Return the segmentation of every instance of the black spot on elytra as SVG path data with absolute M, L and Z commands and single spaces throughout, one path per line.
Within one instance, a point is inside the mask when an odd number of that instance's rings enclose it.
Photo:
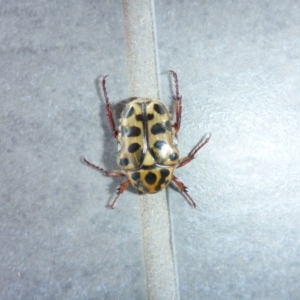
M 165 114 L 165 111 L 162 105 L 158 104 L 154 104 L 154 109 L 157 113 L 161 115 Z
M 149 185 L 153 185 L 156 181 L 157 177 L 155 174 L 155 173 L 150 172 L 145 176 L 145 180 Z
M 160 141 L 156 141 L 154 144 L 154 147 L 158 149 L 162 149 L 166 144 L 166 142 L 161 140 L 158 140 Z
M 129 127 L 128 130 L 125 126 L 121 126 L 121 135 L 123 136 L 132 137 L 136 137 L 140 135 L 141 133 L 141 131 L 139 127 L 133 126 Z
M 138 114 L 137 116 L 136 114 L 136 121 L 143 121 L 143 117 L 142 114 Z
M 124 118 L 129 118 L 134 112 L 134 107 L 130 107 L 124 114 Z
M 172 127 L 170 121 L 166 121 L 165 124 L 165 126 L 166 130 L 171 131 L 172 131 Z
M 132 126 L 128 128 L 127 135 L 127 136 L 131 137 L 129 136 L 139 136 L 141 134 L 141 130 L 140 128 L 135 126 Z
M 147 118 L 148 120 L 152 120 L 154 118 L 154 114 L 147 114 Z
M 178 157 L 177 153 L 173 153 L 169 155 L 169 159 L 172 161 L 176 160 Z
M 131 177 L 132 179 L 136 181 L 140 179 L 140 173 L 138 172 L 136 172 L 132 174 Z
M 156 191 L 160 191 L 161 189 L 161 185 L 165 184 L 166 185 L 167 185 L 169 181 L 165 179 L 169 176 L 170 172 L 168 169 L 161 169 L 160 171 L 161 177 L 156 188 Z
M 126 158 L 121 158 L 119 162 L 120 165 L 123 166 L 127 166 L 129 162 L 130 161 Z
M 136 143 L 133 143 L 129 145 L 128 150 L 129 153 L 133 153 L 135 152 L 141 147 L 140 144 Z
M 155 135 L 158 134 L 165 133 L 166 131 L 165 127 L 160 123 L 157 123 L 153 125 L 151 129 L 151 133 Z

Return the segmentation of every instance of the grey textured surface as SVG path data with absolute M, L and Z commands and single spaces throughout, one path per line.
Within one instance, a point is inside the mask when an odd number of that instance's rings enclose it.
M 198 207 L 194 211 L 177 191 L 168 187 L 167 193 L 172 221 L 178 287 L 181 299 L 298 299 L 300 292 L 300 153 L 300 50 L 300 7 L 298 1 L 159 1 L 155 2 L 157 39 L 162 101 L 171 107 L 169 77 L 164 73 L 171 68 L 178 72 L 184 105 L 182 127 L 179 136 L 179 145 L 182 155 L 187 154 L 206 132 L 211 132 L 212 138 L 191 164 L 177 171 L 176 175 L 186 184 Z M 0 122 L 1 138 L 0 275 L 0 299 L 147 299 L 147 293 L 138 195 L 131 189 L 124 193 L 113 211 L 106 208 L 120 181 L 107 178 L 81 164 L 79 159 L 82 155 L 108 169 L 116 168 L 115 155 L 116 144 L 110 134 L 102 104 L 94 83 L 98 76 L 109 74 L 108 86 L 110 98 L 115 102 L 139 95 L 130 95 L 126 59 L 122 5 L 113 1 L 80 1 L 69 3 L 42 1 L 2 1 L 0 5 L 1 41 L 1 85 Z
M 121 209 L 111 210 L 106 207 L 121 181 L 104 177 L 80 162 L 80 156 L 85 155 L 91 160 L 109 169 L 116 167 L 115 158 L 116 144 L 108 128 L 103 107 L 96 90 L 95 81 L 99 75 L 110 74 L 109 90 L 111 98 L 120 100 L 128 95 L 128 89 L 122 7 L 118 2 L 80 1 L 66 3 L 49 1 L 1 1 L 1 28 L 5 28 L 1 36 L 1 166 L 1 198 L 0 299 L 143 299 L 147 297 L 143 257 L 142 234 L 140 222 L 138 197 L 130 191 L 123 196 L 120 202 Z
M 141 223 L 143 235 L 144 256 L 148 297 L 149 300 L 153 300 L 178 299 L 178 290 L 176 284 L 176 277 L 169 210 L 167 199 L 165 190 L 159 193 L 139 195 L 140 205 Z M 130 95 L 143 95 L 144 98 L 158 99 L 159 92 L 158 85 L 158 78 L 157 53 L 155 36 L 154 17 L 154 8 L 151 0 L 123 0 L 124 16 L 124 23 L 126 40 L 127 62 L 129 77 Z
M 300 291 L 300 150 L 300 7 L 298 1 L 191 1 L 164 1 L 156 4 L 156 16 L 160 67 L 163 71 L 171 67 L 179 73 L 184 106 L 182 130 L 179 136 L 179 143 L 182 154 L 187 153 L 206 131 L 210 131 L 213 137 L 190 165 L 178 170 L 177 175 L 185 182 L 198 204 L 196 211 L 190 209 L 178 194 L 168 188 L 176 251 L 179 287 L 181 299 L 299 299 Z M 162 88 L 163 99 L 167 99 L 169 92 Z

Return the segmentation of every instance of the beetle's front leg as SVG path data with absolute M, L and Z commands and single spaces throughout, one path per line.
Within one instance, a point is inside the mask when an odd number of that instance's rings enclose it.
M 179 131 L 181 123 L 182 107 L 182 103 L 181 105 L 182 98 L 179 93 L 179 89 L 178 78 L 176 72 L 169 70 L 169 73 L 173 75 L 175 86 L 175 96 L 173 96 L 173 98 L 175 102 L 176 120 L 176 121 L 173 125 L 176 134 Z
M 207 133 L 196 146 L 187 156 L 181 159 L 180 160 L 178 165 L 177 168 L 179 168 L 187 164 L 193 159 L 195 158 L 195 154 L 207 143 L 208 143 L 209 139 L 210 139 L 211 135 L 210 133 Z
M 102 87 L 105 100 L 106 104 L 106 113 L 109 123 L 111 129 L 115 138 L 117 138 L 118 134 L 118 130 L 116 130 L 115 124 L 112 111 L 112 107 L 107 94 L 106 85 L 106 77 L 109 75 L 106 75 L 102 80 Z

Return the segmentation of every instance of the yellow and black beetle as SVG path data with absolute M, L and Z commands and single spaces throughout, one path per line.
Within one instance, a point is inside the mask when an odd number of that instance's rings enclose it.
M 176 139 L 176 135 L 180 128 L 181 121 L 182 107 L 177 75 L 173 70 L 168 72 L 173 76 L 175 83 L 175 95 L 173 98 L 175 102 L 175 122 L 172 122 L 171 116 L 166 108 L 160 101 L 144 98 L 135 98 L 126 105 L 121 115 L 120 124 L 118 131 L 116 128 L 111 106 L 106 89 L 106 75 L 102 81 L 102 85 L 106 106 L 106 114 L 108 118 L 109 124 L 114 136 L 118 141 L 120 148 L 117 160 L 121 171 L 108 171 L 98 166 L 93 164 L 83 157 L 83 161 L 88 165 L 110 177 L 128 177 L 119 187 L 115 198 L 110 207 L 113 208 L 118 198 L 130 184 L 135 188 L 142 193 L 156 193 L 163 189 L 172 181 L 176 184 L 179 189 L 189 200 L 195 208 L 196 204 L 188 193 L 186 188 L 182 182 L 173 174 L 175 169 L 185 165 L 195 158 L 195 154 L 210 140 L 210 134 L 206 134 L 191 152 L 185 157 L 181 159 L 177 148 Z

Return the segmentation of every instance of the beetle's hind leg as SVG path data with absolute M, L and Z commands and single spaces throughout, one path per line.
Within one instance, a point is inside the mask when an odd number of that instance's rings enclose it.
M 117 201 L 120 195 L 126 190 L 130 183 L 130 182 L 128 179 L 122 183 L 119 187 L 117 191 L 117 195 L 110 206 L 111 209 L 113 209 L 115 204 Z
M 188 155 L 189 156 L 183 157 L 185 158 L 180 159 L 179 164 L 178 163 L 177 168 L 179 168 L 187 164 L 192 160 L 195 158 L 195 154 L 207 143 L 208 143 L 209 139 L 210 139 L 211 135 L 210 133 L 207 133 L 196 146 Z
M 187 197 L 189 201 L 195 209 L 196 205 L 196 204 L 192 198 L 188 193 L 187 191 L 187 187 L 175 176 L 173 175 L 172 181 L 174 181 L 174 182 L 182 193 Z

